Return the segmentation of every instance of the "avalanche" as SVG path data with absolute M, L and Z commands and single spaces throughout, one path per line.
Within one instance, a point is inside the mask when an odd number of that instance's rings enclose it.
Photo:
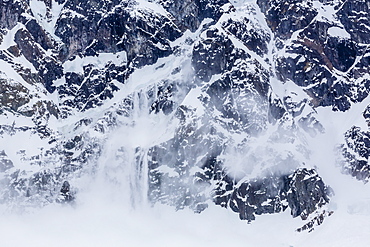
M 0 1 L 0 186 L 1 242 L 3 246 L 218 246 L 235 245 L 258 246 L 368 246 L 370 225 L 369 149 L 370 61 L 369 6 L 364 1 L 346 0 L 299 0 L 294 2 L 282 0 L 207 0 L 203 1 L 145 0 L 80 1 L 60 0 Z

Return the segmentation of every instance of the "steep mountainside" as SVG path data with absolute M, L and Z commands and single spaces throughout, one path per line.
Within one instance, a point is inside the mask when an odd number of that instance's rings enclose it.
M 328 207 L 335 190 L 320 174 L 331 169 L 339 170 L 366 183 L 370 178 L 370 133 L 366 123 L 370 122 L 370 108 L 367 104 L 370 91 L 370 9 L 366 0 L 188 0 L 183 1 L 169 0 L 80 0 L 2 0 L 0 6 L 0 203 L 17 211 L 56 203 L 80 203 L 79 193 L 87 187 L 84 183 L 87 177 L 116 184 L 133 207 L 145 203 L 164 203 L 183 210 L 186 206 L 200 213 L 212 204 L 231 209 L 243 220 L 252 221 L 257 215 L 278 213 L 287 210 L 304 221 L 299 231 L 312 229 L 333 213 Z M 331 131 L 325 121 L 331 116 L 354 118 L 357 125 L 336 135 L 344 137 L 336 145 L 337 156 L 336 167 L 326 168 L 324 156 L 321 161 L 312 158 L 316 148 L 309 143 Z

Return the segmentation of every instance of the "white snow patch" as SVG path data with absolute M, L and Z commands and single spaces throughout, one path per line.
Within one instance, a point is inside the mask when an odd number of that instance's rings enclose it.
M 59 4 L 54 0 L 52 0 L 51 5 L 51 9 L 48 9 L 44 2 L 43 1 L 35 0 L 31 0 L 30 3 L 30 7 L 33 15 L 39 23 L 45 30 L 47 32 L 56 40 L 60 40 L 58 39 L 60 38 L 55 35 L 54 36 L 55 26 L 57 21 L 62 10 L 64 6 L 64 4 Z
M 161 5 L 154 2 L 143 0 L 135 0 L 137 3 L 139 8 L 154 11 L 152 12 L 160 14 L 164 16 L 169 16 L 169 14 Z
M 16 45 L 15 40 L 14 42 L 14 37 L 17 31 L 23 28 L 25 28 L 23 24 L 19 23 L 18 24 L 6 33 L 7 34 L 3 36 L 3 39 L 0 45 L 0 49 L 3 50 L 5 50 L 12 46 Z
M 336 37 L 344 39 L 350 39 L 351 37 L 349 33 L 343 28 L 337 27 L 330 27 L 327 32 L 329 33 L 327 34 L 333 37 Z
M 111 62 L 116 65 L 119 65 L 127 63 L 127 53 L 124 51 L 113 54 L 109 53 L 99 53 L 98 56 L 90 56 L 82 57 L 82 58 L 78 56 L 74 59 L 70 61 L 66 61 L 63 65 L 65 73 L 66 72 L 84 73 L 83 72 L 83 67 L 90 64 L 94 65 L 96 68 L 101 69 L 110 62 Z
M 158 167 L 158 171 L 162 173 L 166 174 L 170 177 L 179 177 L 179 173 L 174 170 L 176 169 L 172 168 L 171 168 L 165 165 L 161 165 L 163 166 Z
M 318 12 L 317 16 L 314 19 L 314 21 L 321 21 L 335 23 L 340 22 L 337 20 L 336 13 L 335 5 L 324 4 L 319 1 L 314 1 L 313 4 L 313 6 Z

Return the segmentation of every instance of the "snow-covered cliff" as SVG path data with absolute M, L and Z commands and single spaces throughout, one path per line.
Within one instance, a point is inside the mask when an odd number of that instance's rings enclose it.
M 361 187 L 366 194 L 370 171 L 368 161 L 370 147 L 368 123 L 370 118 L 369 102 L 370 78 L 370 23 L 368 2 L 355 0 L 256 0 L 195 0 L 127 0 L 123 1 L 63 0 L 2 0 L 0 6 L 0 201 L 6 209 L 22 211 L 59 203 L 78 206 L 84 203 L 84 193 L 96 190 L 96 184 L 107 188 L 102 194 L 119 193 L 132 208 L 161 203 L 179 209 L 189 208 L 199 214 L 215 204 L 236 212 L 242 220 L 252 221 L 259 215 L 286 212 L 303 220 L 299 231 L 313 229 L 336 211 L 331 198 L 336 201 L 343 188 L 340 181 L 350 176 L 356 177 L 348 186 Z

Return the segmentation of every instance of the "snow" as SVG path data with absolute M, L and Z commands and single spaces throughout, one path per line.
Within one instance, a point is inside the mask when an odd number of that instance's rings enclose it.
M 170 177 L 179 177 L 179 173 L 174 170 L 176 169 L 172 168 L 171 168 L 167 166 L 163 165 L 159 167 L 158 166 L 158 171 L 162 173 L 166 174 Z
M 319 1 L 313 1 L 313 6 L 318 12 L 317 16 L 314 19 L 314 21 L 322 21 L 336 23 L 341 23 L 337 21 L 336 15 L 337 9 L 336 11 L 335 5 L 325 4 Z
M 47 32 L 56 40 L 60 40 L 61 39 L 54 34 L 55 28 L 56 23 L 62 10 L 64 6 L 64 2 L 63 4 L 59 4 L 54 0 L 51 1 L 51 9 L 48 9 L 48 8 L 43 1 L 35 0 L 31 0 L 29 4 L 30 4 L 30 8 L 33 15 L 33 16 L 45 30 Z
M 265 20 L 264 16 L 256 3 L 248 0 L 249 1 L 233 1 L 233 5 L 237 11 L 224 14 L 218 21 L 216 25 L 215 25 L 219 30 L 223 31 L 225 35 L 229 37 L 235 47 L 246 51 L 250 56 L 251 54 L 251 59 L 257 60 L 267 71 L 270 67 L 269 61 L 267 61 L 256 53 L 247 48 L 243 42 L 238 39 L 232 35 L 231 35 L 222 28 L 223 23 L 227 22 L 231 18 L 235 20 L 238 20 L 243 23 L 245 18 L 250 21 L 246 24 L 249 29 L 259 30 L 262 37 L 269 34 L 271 38 L 272 34 Z
M 196 110 L 196 115 L 200 116 L 204 114 L 205 110 L 200 99 L 199 98 L 201 94 L 202 96 L 202 91 L 200 87 L 196 87 L 196 88 L 190 90 L 190 91 L 186 96 L 182 102 L 182 105 L 189 106 Z
M 11 83 L 12 82 L 24 82 L 23 78 L 14 70 L 10 64 L 2 60 L 0 60 L 0 67 L 2 68 L 0 74 L 0 78 L 8 79 L 12 79 L 8 81 Z M 29 84 L 25 83 L 22 83 L 22 85 L 27 87 L 27 89 L 32 90 L 32 88 Z
M 38 166 L 30 166 L 29 162 L 24 160 L 20 152 L 23 151 L 29 157 L 39 155 L 45 147 L 49 145 L 47 140 L 44 140 L 30 131 L 26 131 L 24 132 L 17 132 L 13 135 L 2 135 L 0 138 L 0 150 L 4 150 L 9 159 L 12 160 L 14 167 L 13 172 L 18 169 L 26 171 L 31 171 L 36 172 L 43 168 L 41 168 Z M 28 124 L 23 118 L 19 118 L 20 121 L 14 121 L 14 126 L 22 126 L 22 119 L 24 124 Z M 11 143 L 17 145 L 8 145 Z
M 350 39 L 351 37 L 349 33 L 343 28 L 337 27 L 330 27 L 327 32 L 329 33 L 327 34 L 333 37 L 337 37 L 343 39 Z
M 24 28 L 24 25 L 19 23 L 18 24 L 6 33 L 6 35 L 4 35 L 2 41 L 0 45 L 0 49 L 3 50 L 4 50 L 14 45 L 16 45 L 15 40 L 14 42 L 14 37 L 18 30 Z
M 101 69 L 105 67 L 110 62 L 116 65 L 119 65 L 127 63 L 127 53 L 124 51 L 113 54 L 107 53 L 99 53 L 98 56 L 91 56 L 81 57 L 77 56 L 75 59 L 67 61 L 63 64 L 64 70 L 66 72 L 73 72 L 83 74 L 83 67 L 90 64 L 94 65 L 97 69 Z
M 292 219 L 288 212 L 280 214 L 258 216 L 256 221 L 248 224 L 244 221 L 240 221 L 235 213 L 220 207 L 212 206 L 200 214 L 195 214 L 189 210 L 176 211 L 170 207 L 161 205 L 132 209 L 124 207 L 125 202 L 117 199 L 113 201 L 86 195 L 85 203 L 74 208 L 66 206 L 52 205 L 34 213 L 20 216 L 9 214 L 3 215 L 0 224 L 2 231 L 2 245 L 16 247 L 25 245 L 42 247 L 53 246 L 57 247 L 62 246 L 133 246 L 142 247 L 151 246 L 155 247 L 170 246 L 184 247 L 191 246 L 197 247 L 208 246 L 222 247 L 227 246 L 256 246 L 267 247 L 274 246 L 289 247 L 293 246 L 306 247 L 333 247 L 368 246 L 370 241 L 368 237 L 370 216 L 363 213 L 351 214 L 344 212 L 336 212 L 331 216 L 325 219 L 324 224 L 318 227 L 311 233 L 299 233 L 294 230 L 302 225 L 301 219 Z
M 249 242 L 256 243 L 266 242 L 266 239 L 259 240 L 251 234 L 245 234 L 248 227 L 244 222 L 232 221 L 230 215 L 226 210 L 214 209 L 197 216 L 188 211 L 175 212 L 172 208 L 160 207 L 152 209 L 137 210 L 129 212 L 122 212 L 121 207 L 113 206 L 108 206 L 98 202 L 92 202 L 89 206 L 79 209 L 50 207 L 33 215 L 26 215 L 22 217 L 7 216 L 7 221 L 1 221 L 0 225 L 3 236 L 8 236 L 1 242 L 5 246 L 22 246 L 27 242 L 27 246 L 82 246 L 154 246 L 210 246 L 227 246 L 231 243 L 239 245 L 245 244 L 247 237 Z M 8 222 L 12 220 L 12 224 L 5 226 L 4 222 Z M 55 210 L 60 212 L 57 216 Z M 233 236 L 232 240 L 227 236 Z
M 151 11 L 155 13 L 160 14 L 163 16 L 169 16 L 169 13 L 159 4 L 155 3 L 155 1 L 151 2 L 153 1 L 139 0 L 135 0 L 138 5 L 139 8 L 142 9 Z
M 325 134 L 318 134 L 315 138 L 305 135 L 298 142 L 312 151 L 308 157 L 298 149 L 296 144 L 274 144 L 272 150 L 280 155 L 282 160 L 287 160 L 291 154 L 301 160 L 308 160 L 315 167 L 325 183 L 331 186 L 335 193 L 327 209 L 335 212 L 311 233 L 299 233 L 295 230 L 306 223 L 298 218 L 293 219 L 288 210 L 280 214 L 258 216 L 251 224 L 240 220 L 236 213 L 209 203 L 210 207 L 200 214 L 195 214 L 189 209 L 177 211 L 172 207 L 157 204 L 153 207 L 146 202 L 147 170 L 137 172 L 131 161 L 135 158 L 135 147 L 141 147 L 144 153 L 152 146 L 166 141 L 172 137 L 177 125 L 176 118 L 169 116 L 149 114 L 148 107 L 144 94 L 146 89 L 153 87 L 163 78 L 174 80 L 182 79 L 182 83 L 190 85 L 192 73 L 189 53 L 191 45 L 186 44 L 186 38 L 198 39 L 201 32 L 186 32 L 183 37 L 173 42 L 172 46 L 181 45 L 185 51 L 181 56 L 171 56 L 159 59 L 157 63 L 135 71 L 111 100 L 107 100 L 98 110 L 92 109 L 64 120 L 53 119 L 50 124 L 67 138 L 77 135 L 73 130 L 76 121 L 84 117 L 94 118 L 93 126 L 108 111 L 129 95 L 135 93 L 141 97 L 134 97 L 137 108 L 132 119 L 120 119 L 122 126 L 111 132 L 106 137 L 96 177 L 76 177 L 72 179 L 71 184 L 81 189 L 75 205 L 51 205 L 23 214 L 12 213 L 5 209 L 0 209 L 1 246 L 56 246 L 138 246 L 177 246 L 213 246 L 217 247 L 226 246 L 329 247 L 370 246 L 370 184 L 365 184 L 347 175 L 342 174 L 337 164 L 337 154 L 333 151 L 336 145 L 343 142 L 343 133 L 354 125 L 367 129 L 367 124 L 362 116 L 362 111 L 370 102 L 369 98 L 358 104 L 354 104 L 348 112 L 334 112 L 329 108 L 317 108 L 314 115 L 325 128 Z M 28 166 L 17 153 L 24 149 L 28 156 L 39 154 L 42 148 L 49 145 L 46 140 L 28 132 L 20 132 L 12 136 L 2 135 L 0 146 L 14 163 L 16 169 L 26 170 L 39 168 Z M 95 57 L 76 58 L 63 64 L 65 71 L 83 73 L 83 66 L 90 64 L 102 69 L 107 63 L 121 64 L 127 61 L 125 52 L 115 54 L 100 54 Z M 274 77 L 271 82 L 271 91 L 280 98 L 290 95 L 292 102 L 301 102 L 307 99 L 307 95 L 302 88 L 290 81 L 283 83 Z M 261 166 L 255 167 L 244 165 L 245 157 L 249 150 L 241 153 L 231 150 L 225 158 L 231 173 L 246 173 L 257 177 L 265 167 Z M 51 34 L 55 21 L 62 7 L 53 1 L 52 20 L 46 19 L 47 8 L 42 1 L 32 0 L 30 4 L 34 15 Z M 270 127 L 267 133 L 259 138 L 251 141 L 251 148 L 267 165 L 270 152 L 268 141 L 278 125 Z M 180 102 L 196 109 L 195 114 L 199 116 L 204 114 L 204 108 L 198 98 L 202 93 L 201 87 L 194 87 Z M 31 119 L 10 115 L 0 118 L 1 124 L 32 126 Z M 10 65 L 0 60 L 1 75 L 26 84 Z M 5 36 L 0 48 L 4 50 L 13 44 L 14 33 L 23 26 L 18 25 Z M 168 14 L 156 4 L 140 0 L 139 7 L 143 9 L 150 9 L 163 15 Z M 334 10 L 316 1 L 314 6 L 319 9 L 322 16 L 328 16 L 335 21 Z M 336 37 L 349 38 L 349 34 L 341 27 L 333 27 L 328 29 L 328 34 Z M 245 6 L 256 3 L 249 1 L 233 1 L 237 9 L 237 15 L 242 16 Z M 249 53 L 267 69 L 273 67 L 257 54 Z M 173 176 L 179 175 L 175 171 L 167 166 L 160 166 L 159 170 Z M 238 143 L 242 141 L 247 135 L 235 134 L 231 137 Z M 231 38 L 235 46 L 247 49 L 237 38 Z M 270 42 L 268 58 L 273 61 L 272 50 L 276 48 Z M 66 82 L 62 79 L 53 83 L 60 86 Z M 177 74 L 172 74 L 175 67 L 183 69 Z M 311 107 L 305 107 L 304 114 L 312 111 Z M 26 65 L 21 56 L 17 61 Z M 261 14 L 257 8 L 256 16 L 257 20 Z M 142 157 L 145 166 L 147 157 Z M 190 172 L 198 171 L 195 166 Z M 36 90 L 29 85 L 29 90 Z M 261 25 L 267 26 L 264 20 Z

